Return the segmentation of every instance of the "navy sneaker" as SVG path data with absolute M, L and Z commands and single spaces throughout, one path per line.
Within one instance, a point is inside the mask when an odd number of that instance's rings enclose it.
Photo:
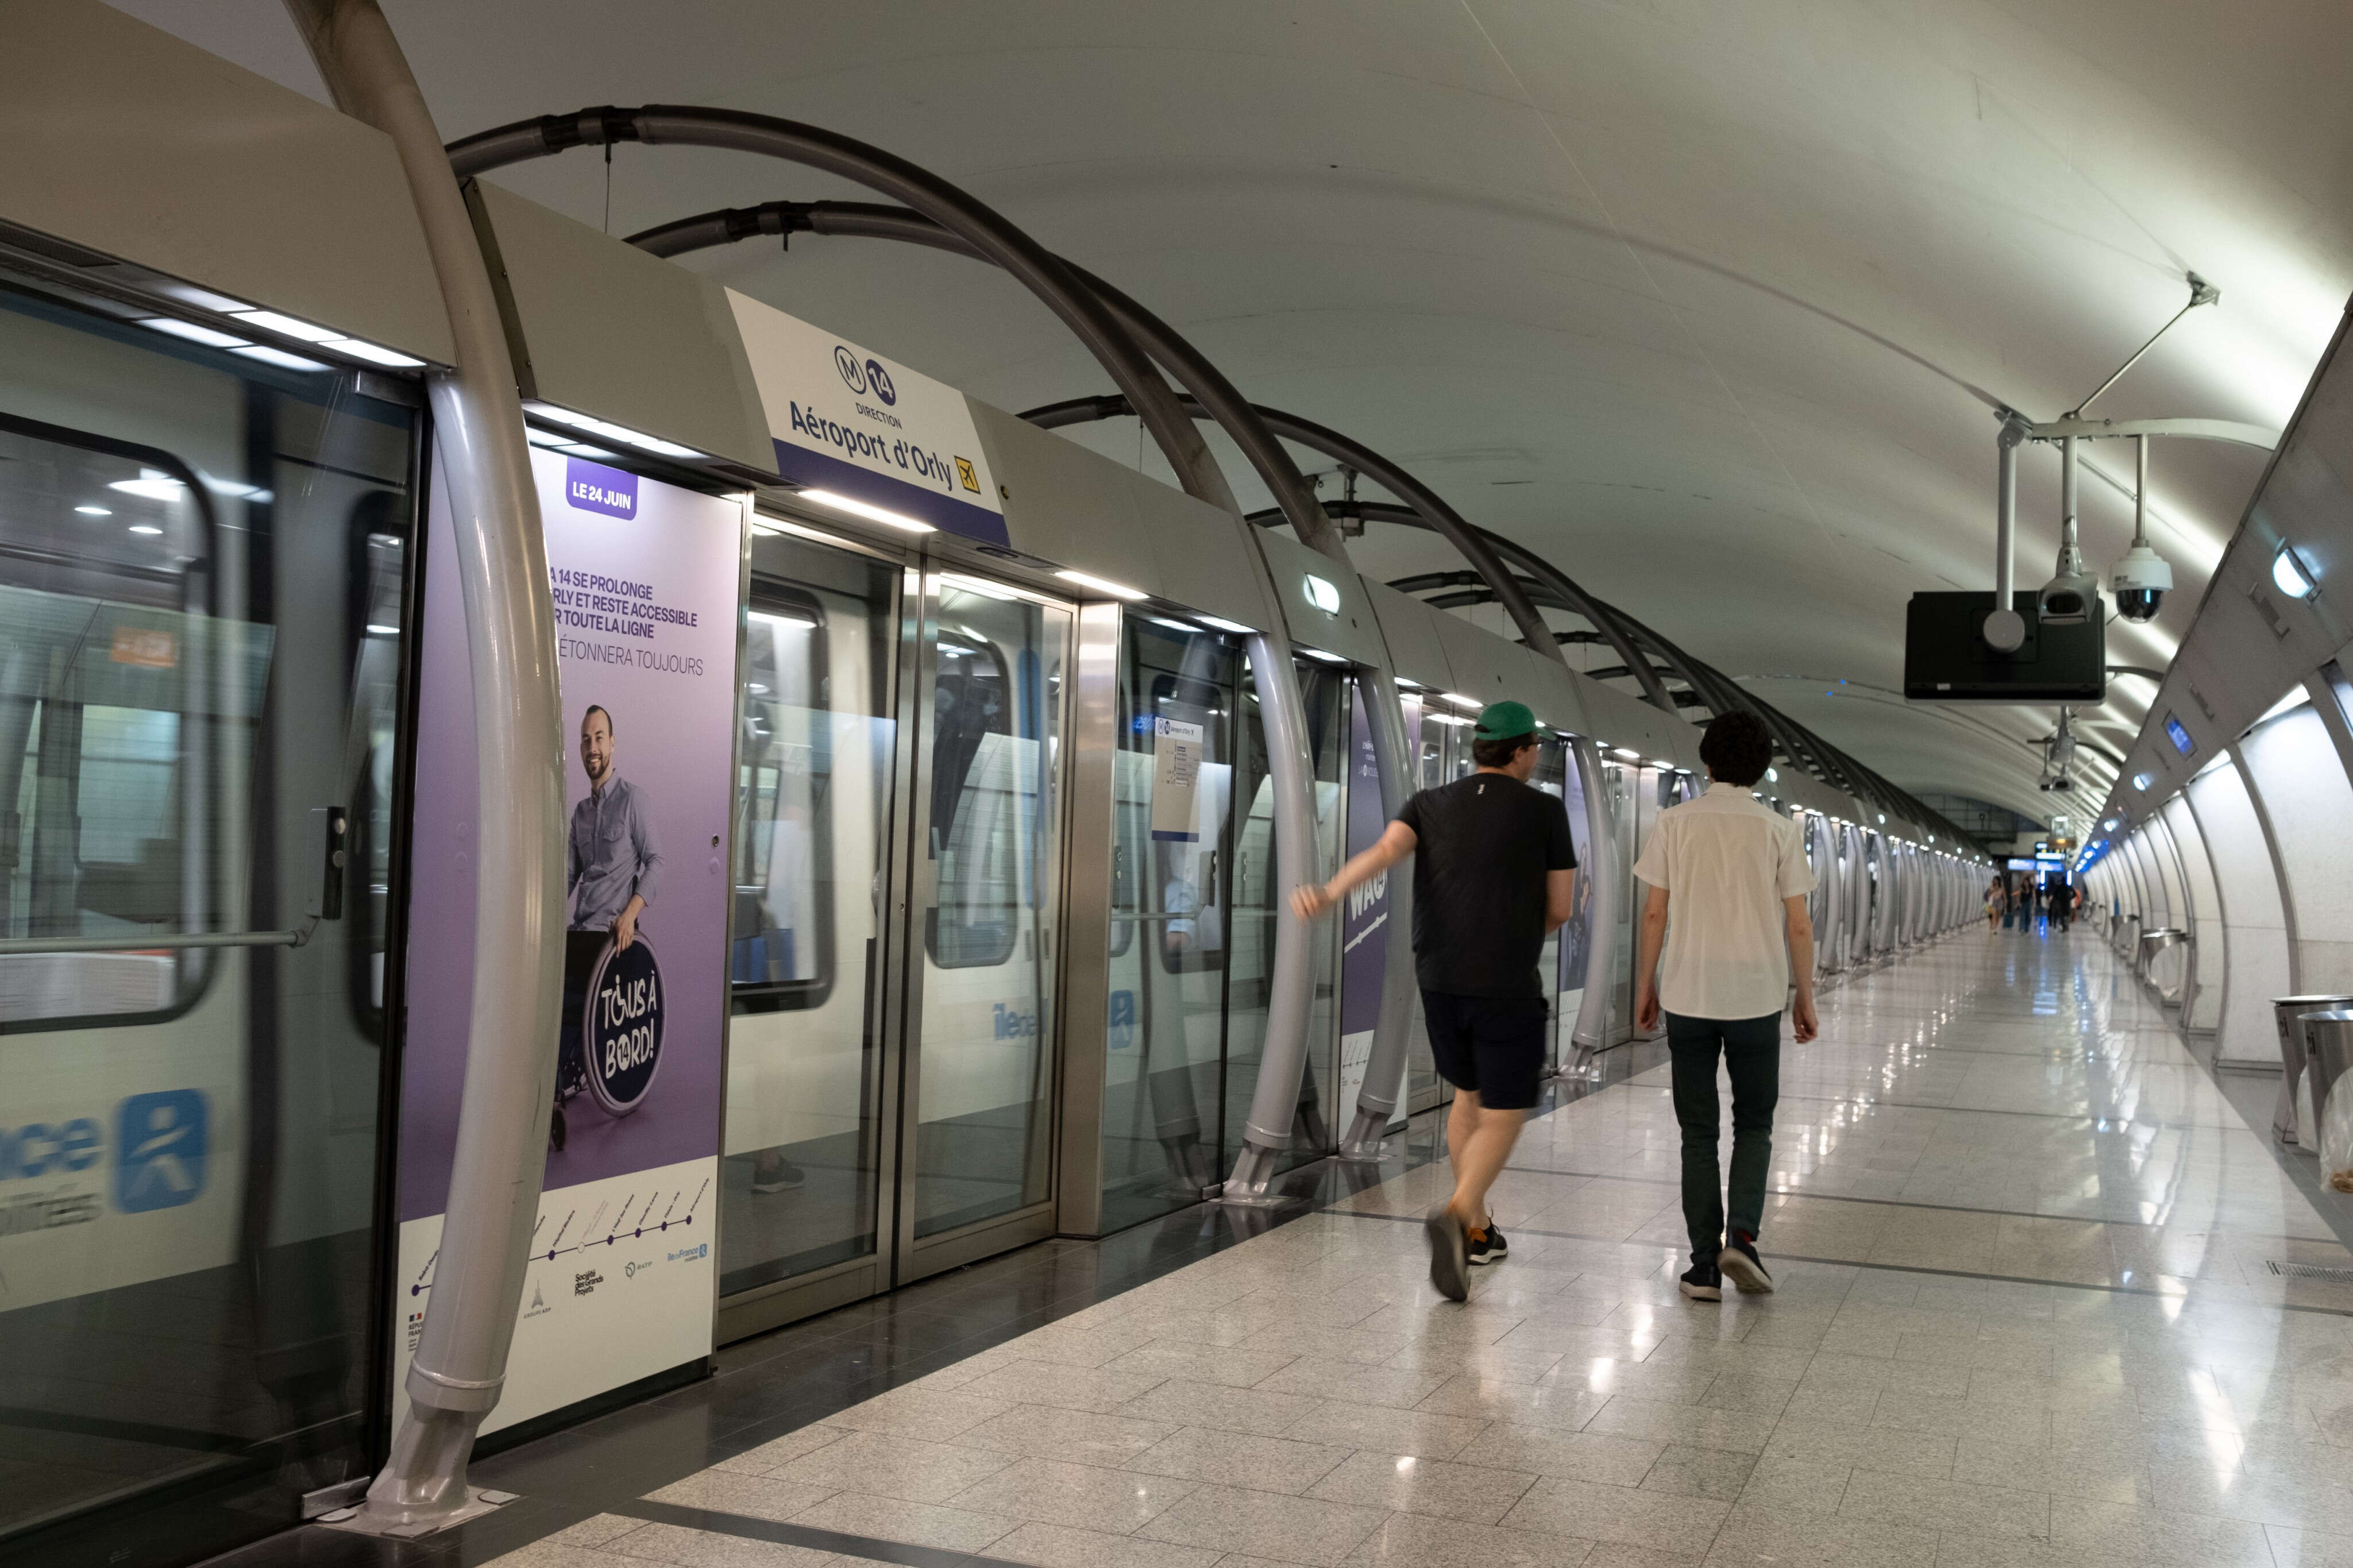
M 1508 1256 L 1508 1242 L 1492 1217 L 1484 1227 L 1467 1230 L 1465 1236 L 1465 1255 L 1467 1263 L 1472 1266 L 1482 1266 L 1500 1261 Z
M 1705 1301 L 1721 1301 L 1723 1295 L 1721 1272 L 1714 1262 L 1698 1261 L 1679 1279 L 1679 1290 L 1688 1299 Z
M 1729 1236 L 1725 1246 L 1719 1254 L 1716 1264 L 1722 1274 L 1732 1279 L 1742 1293 L 1771 1293 L 1774 1289 L 1772 1279 L 1764 1266 L 1754 1244 L 1754 1237 L 1747 1233 L 1734 1231 Z

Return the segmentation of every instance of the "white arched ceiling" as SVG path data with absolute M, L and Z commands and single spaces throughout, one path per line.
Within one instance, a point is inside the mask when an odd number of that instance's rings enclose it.
M 604 101 L 715 103 L 805 119 L 868 139 L 949 175 L 1186 330 L 1251 395 L 1338 427 L 1409 463 L 1474 521 L 1514 537 L 1907 787 L 1966 793 L 2043 819 L 2052 801 L 2032 788 L 2055 710 L 1908 708 L 1899 700 L 1904 603 L 1915 590 L 1990 586 L 1993 404 L 2047 419 L 2073 405 L 2184 301 L 2189 269 L 2221 287 L 2093 413 L 2203 416 L 2277 426 L 2289 416 L 2353 281 L 2353 96 L 2343 92 L 2353 15 L 2339 0 L 2059 0 L 1905 5 L 1734 0 L 1630 5 L 1552 0 L 1197 0 L 1181 5 L 930 3 L 782 6 L 745 0 L 657 6 L 620 0 L 385 0 L 448 133 Z M 700 256 L 687 263 L 1013 408 L 1104 389 L 1103 378 L 1036 305 L 975 264 L 871 242 L 805 238 Z M 835 182 L 730 153 L 622 147 L 607 173 L 593 152 L 500 173 L 504 184 L 618 234 L 717 205 L 856 194 Z M 2113 626 L 2112 663 L 2164 666 L 2262 468 L 2254 450 L 2159 445 L 2152 533 L 2179 585 L 2154 627 Z M 310 91 L 318 84 L 270 0 L 134 0 L 128 9 Z M 2104 570 L 2127 542 L 2129 453 L 2094 447 L 2083 491 L 2086 554 Z M 2040 583 L 2055 552 L 2056 457 L 2035 448 L 2022 461 L 2021 582 Z M 2150 683 L 2126 677 L 2082 722 L 2085 741 L 2121 751 L 2143 720 Z M 1381 575 L 1458 565 L 1433 540 L 1375 525 L 1358 555 Z M 1130 421 L 1076 437 L 1138 462 Z M 2092 802 L 2109 773 L 2086 755 Z

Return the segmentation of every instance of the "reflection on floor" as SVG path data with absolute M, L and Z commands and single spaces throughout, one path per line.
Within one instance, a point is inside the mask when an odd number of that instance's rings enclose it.
M 1115 1292 L 980 1352 L 948 1357 L 874 1397 L 761 1410 L 690 1474 L 643 1459 L 565 1481 L 566 1526 L 497 1558 L 501 1568 L 1002 1563 L 1052 1568 L 1541 1568 L 1679 1563 L 2305 1564 L 2353 1561 L 2353 1285 L 2280 1272 L 2290 1265 L 2353 1269 L 2353 1254 L 2096 939 L 1968 931 L 1830 994 L 1819 1043 L 1788 1047 L 1765 1247 L 1780 1292 L 1702 1307 L 1674 1294 L 1682 1251 L 1664 1068 L 1656 1066 L 1555 1110 L 1533 1126 L 1494 1201 L 1514 1248 L 1459 1307 L 1430 1291 L 1417 1215 L 1442 1182 L 1437 1168 L 1403 1169 L 1286 1224 Z M 812 1377 L 855 1381 L 881 1343 L 801 1330 Z M 475 1562 L 502 1542 L 484 1537 L 445 1561 Z

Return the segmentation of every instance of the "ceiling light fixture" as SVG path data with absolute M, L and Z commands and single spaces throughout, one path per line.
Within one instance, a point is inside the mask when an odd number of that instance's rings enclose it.
M 142 321 L 140 324 L 152 330 L 212 348 L 230 348 L 248 345 L 249 340 L 216 329 L 171 318 L 158 317 Z
M 823 489 L 802 489 L 797 493 L 800 499 L 845 514 L 913 533 L 928 533 L 935 531 L 932 525 L 913 517 Z
M 2274 557 L 2272 574 L 2274 584 L 2281 592 L 2297 599 L 2308 599 L 2317 592 L 2318 584 L 2314 575 L 2306 569 L 2292 546 L 2283 545 Z
M 705 454 L 688 447 L 623 426 L 540 401 L 524 405 L 528 413 L 658 455 L 681 458 L 703 458 Z M 828 492 L 806 491 L 798 492 L 807 497 Z M 927 524 L 922 531 L 931 531 Z
M 1256 628 L 1218 616 L 1203 615 L 1198 617 L 1203 625 L 1215 629 L 1240 636 L 1256 636 Z
M 1064 569 L 1056 571 L 1054 575 L 1059 579 L 1129 602 L 1140 602 L 1150 596 L 1140 590 L 1082 572 Z
M 105 517 L 114 515 L 110 509 L 93 505 L 81 505 L 73 509 L 76 512 L 82 515 L 96 517 Z
M 176 501 L 185 495 L 186 488 L 182 480 L 158 470 L 142 468 L 138 479 L 111 481 L 107 489 L 149 500 L 163 501 Z

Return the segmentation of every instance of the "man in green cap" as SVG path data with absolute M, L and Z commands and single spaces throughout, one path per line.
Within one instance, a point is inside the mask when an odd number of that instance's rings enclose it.
M 1324 887 L 1295 889 L 1293 906 L 1304 920 L 1321 918 L 1352 889 L 1414 855 L 1413 939 L 1430 1041 L 1438 1070 L 1456 1089 L 1447 1130 L 1456 1184 L 1451 1198 L 1427 1217 L 1433 1285 L 1451 1300 L 1467 1299 L 1467 1266 L 1500 1261 L 1508 1247 L 1484 1201 L 1508 1159 L 1527 1110 L 1536 1105 L 1546 1068 L 1547 1003 L 1538 963 L 1545 938 L 1573 913 L 1576 860 L 1563 802 L 1527 784 L 1540 756 L 1535 716 L 1525 705 L 1507 700 L 1485 707 L 1473 732 L 1474 772 L 1454 783 L 1414 794 L 1374 845 L 1354 858 Z

